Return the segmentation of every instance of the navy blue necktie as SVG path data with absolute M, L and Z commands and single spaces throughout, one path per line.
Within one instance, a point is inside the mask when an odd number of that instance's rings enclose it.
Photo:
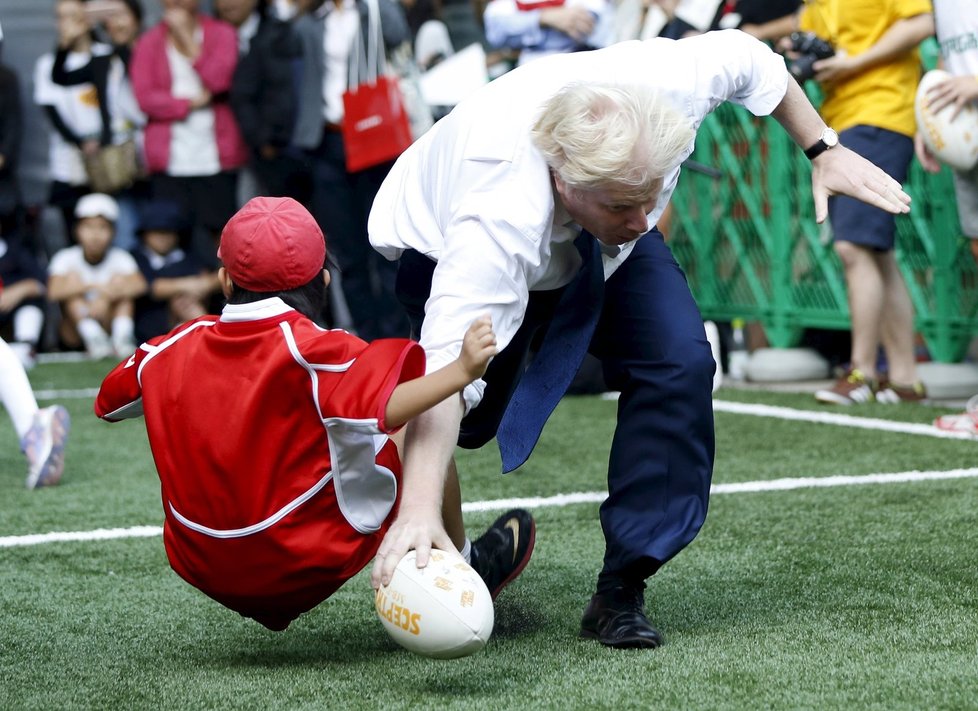
M 601 312 L 604 292 L 604 273 L 598 242 L 590 233 L 583 230 L 574 243 L 583 260 L 582 267 L 564 290 L 539 350 L 517 386 L 500 422 L 497 437 L 504 474 L 523 465 L 536 444 L 547 420 L 568 388 L 582 363 Z

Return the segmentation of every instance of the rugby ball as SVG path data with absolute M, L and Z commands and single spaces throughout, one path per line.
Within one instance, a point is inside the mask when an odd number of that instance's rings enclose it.
M 937 114 L 930 109 L 927 94 L 935 86 L 953 76 L 944 70 L 934 69 L 924 75 L 918 87 L 915 102 L 915 110 L 918 127 L 929 150 L 940 161 L 958 170 L 965 171 L 970 170 L 978 161 L 978 109 L 973 102 L 965 106 L 952 121 L 951 116 L 954 110 L 954 105 L 944 106 Z
M 407 650 L 427 657 L 449 659 L 467 656 L 483 648 L 491 635 L 494 622 L 494 612 L 491 596 L 483 580 L 459 555 L 432 549 L 428 566 L 418 569 L 414 550 L 409 552 L 398 564 L 388 586 L 382 586 L 375 592 L 375 608 L 382 625 L 392 639 Z

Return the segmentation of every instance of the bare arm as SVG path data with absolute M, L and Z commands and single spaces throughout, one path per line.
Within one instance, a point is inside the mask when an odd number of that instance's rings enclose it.
M 88 291 L 89 287 L 81 278 L 77 273 L 71 272 L 64 274 L 54 274 L 49 277 L 47 287 L 48 295 L 48 299 L 53 302 L 60 302 L 75 297 L 84 295 Z
M 455 550 L 452 542 L 444 527 L 442 516 L 443 495 L 449 469 L 455 450 L 464 409 L 461 397 L 449 397 L 410 421 L 407 426 L 403 460 L 402 496 L 397 516 L 379 548 L 371 576 L 372 587 L 388 584 L 397 564 L 408 550 L 416 549 L 419 568 L 426 566 L 432 546 L 443 550 Z
M 93 286 L 98 290 L 107 298 L 111 300 L 130 299 L 136 298 L 146 293 L 148 287 L 145 279 L 139 271 L 131 274 L 122 274 L 114 276 L 107 283 Z
M 467 331 L 459 359 L 432 374 L 401 385 L 391 394 L 413 402 L 411 409 L 419 408 L 426 400 L 435 400 L 407 423 L 404 451 L 402 495 L 397 516 L 379 548 L 371 576 L 371 583 L 375 588 L 388 583 L 395 567 L 408 550 L 416 549 L 419 568 L 426 566 L 432 546 L 446 551 L 455 549 L 445 529 L 442 514 L 443 495 L 449 468 L 455 449 L 464 408 L 462 398 L 456 394 L 467 384 L 483 374 L 490 358 L 496 351 L 495 338 L 488 315 L 476 320 Z M 425 394 L 424 389 L 451 388 L 448 393 Z M 389 403 L 386 417 L 391 425 L 392 407 Z M 431 387 L 428 380 L 438 377 L 435 387 Z M 421 392 L 415 392 L 415 385 L 421 386 Z M 413 386 L 402 393 L 397 392 L 408 386 Z
M 900 183 L 869 161 L 841 145 L 824 152 L 813 161 L 812 184 L 816 221 L 822 224 L 828 215 L 827 197 L 834 195 L 847 195 L 894 214 L 908 213 L 910 208 L 910 197 L 904 192 Z M 796 82 L 789 81 L 785 96 L 772 114 L 800 147 L 807 148 L 816 142 L 826 125 Z
M 45 292 L 44 284 L 35 279 L 26 279 L 4 287 L 0 293 L 0 313 L 8 313 L 12 311 L 24 301 L 33 298 L 43 296 Z
M 941 164 L 931 152 L 924 141 L 922 133 L 918 130 L 915 135 L 914 140 L 915 153 L 918 159 L 925 171 L 936 174 L 941 171 Z
M 540 11 L 539 20 L 541 27 L 549 27 L 565 34 L 577 41 L 582 42 L 593 32 L 595 24 L 595 18 L 585 7 L 562 5 L 544 9 Z
M 960 75 L 951 78 L 933 87 L 927 94 L 927 101 L 933 113 L 939 113 L 944 107 L 954 104 L 954 109 L 951 117 L 952 121 L 965 106 L 978 100 L 978 76 Z
M 462 351 L 458 359 L 434 372 L 401 384 L 392 393 L 386 409 L 385 420 L 391 429 L 401 426 L 409 420 L 459 392 L 467 385 L 484 374 L 489 361 L 496 352 L 496 341 L 489 316 L 483 316 L 473 323 L 464 335 Z
M 183 294 L 187 294 L 195 298 L 203 298 L 221 288 L 216 273 L 207 273 L 182 277 L 163 277 L 154 279 L 149 286 L 149 292 L 152 298 L 159 300 L 167 300 Z
M 740 27 L 741 30 L 750 34 L 758 39 L 774 42 L 790 34 L 796 30 L 798 26 L 798 13 L 792 13 L 782 17 L 760 24 L 745 24 Z

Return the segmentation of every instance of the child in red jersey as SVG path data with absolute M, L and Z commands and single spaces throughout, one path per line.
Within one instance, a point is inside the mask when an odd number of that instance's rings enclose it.
M 329 278 L 323 234 L 310 214 L 293 199 L 259 197 L 250 201 L 228 223 L 221 236 L 219 278 L 228 303 L 220 316 L 202 316 L 146 343 L 105 378 L 95 404 L 96 415 L 111 422 L 143 414 L 161 484 L 165 520 L 164 543 L 171 566 L 184 579 L 224 605 L 274 630 L 284 630 L 297 616 L 319 604 L 374 558 L 398 501 L 401 462 L 392 434 L 410 419 L 481 377 L 497 347 L 488 315 L 470 326 L 457 360 L 425 376 L 425 355 L 418 343 L 407 339 L 384 339 L 369 344 L 344 331 L 322 329 L 311 319 L 320 312 Z

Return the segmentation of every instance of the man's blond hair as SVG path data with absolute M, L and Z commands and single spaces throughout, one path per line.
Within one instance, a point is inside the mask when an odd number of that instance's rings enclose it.
M 562 181 L 574 188 L 584 190 L 602 189 L 613 185 L 625 189 L 625 195 L 643 199 L 659 185 L 666 174 L 679 165 L 695 135 L 692 126 L 653 89 L 642 85 L 578 82 L 566 86 L 548 100 L 531 133 L 533 142 Z

